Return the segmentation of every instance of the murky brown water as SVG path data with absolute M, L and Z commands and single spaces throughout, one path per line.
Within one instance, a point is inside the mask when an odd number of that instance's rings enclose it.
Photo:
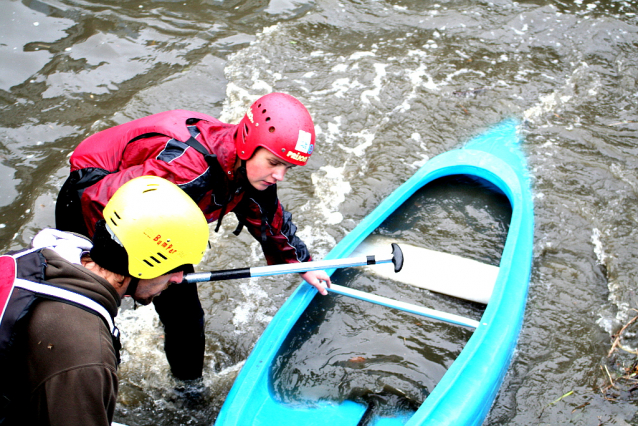
M 323 256 L 389 193 L 407 179 L 428 158 L 453 148 L 506 116 L 524 119 L 525 149 L 534 178 L 536 221 L 534 266 L 527 313 L 515 360 L 486 423 L 495 425 L 580 424 L 638 424 L 631 366 L 636 359 L 636 324 L 629 326 L 611 357 L 607 357 L 615 333 L 637 314 L 638 130 L 638 14 L 636 1 L 380 1 L 282 0 L 260 1 L 22 1 L 4 0 L 0 23 L 0 243 L 2 250 L 24 246 L 39 228 L 53 225 L 53 202 L 67 172 L 67 157 L 83 138 L 98 130 L 151 113 L 178 108 L 196 109 L 230 122 L 238 120 L 252 97 L 276 90 L 289 92 L 306 103 L 317 124 L 318 148 L 308 167 L 294 171 L 280 189 L 281 197 L 317 259 Z M 300 281 L 293 276 L 200 285 L 207 316 L 207 388 L 203 406 L 188 406 L 175 391 L 161 348 L 161 331 L 151 309 L 126 310 L 118 317 L 127 338 L 118 421 L 132 425 L 212 424 L 243 360 L 274 313 Z M 200 268 L 209 269 L 240 267 L 263 263 L 258 249 L 248 236 L 233 237 L 234 224 L 228 219 Z M 373 321 L 363 311 L 360 321 Z

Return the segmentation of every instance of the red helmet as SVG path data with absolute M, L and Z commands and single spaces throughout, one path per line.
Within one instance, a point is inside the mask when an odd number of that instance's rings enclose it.
M 271 93 L 260 98 L 254 102 L 240 123 L 236 137 L 236 147 L 239 158 L 243 160 L 250 159 L 257 147 L 264 147 L 282 160 L 295 165 L 304 166 L 314 150 L 315 140 L 315 133 L 313 121 L 309 113 L 302 103 L 292 96 L 282 93 Z

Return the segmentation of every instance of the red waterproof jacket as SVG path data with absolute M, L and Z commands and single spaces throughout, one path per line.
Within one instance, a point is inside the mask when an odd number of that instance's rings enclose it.
M 292 222 L 292 215 L 284 209 L 278 199 L 275 184 L 264 191 L 257 191 L 242 176 L 236 176 L 235 165 L 237 158 L 233 136 L 238 126 L 224 123 L 208 115 L 184 110 L 173 110 L 145 117 L 96 133 L 79 144 L 70 159 L 71 172 L 85 176 L 100 174 L 99 180 L 86 188 L 81 195 L 82 213 L 89 232 L 93 232 L 96 222 L 102 218 L 102 212 L 106 204 L 118 188 L 131 179 L 145 175 L 160 176 L 178 185 L 199 205 L 209 223 L 221 219 L 226 212 L 232 211 L 238 219 L 261 244 L 269 264 L 302 262 L 311 260 L 307 247 L 295 234 L 297 229 Z M 207 158 L 193 146 L 193 139 L 210 154 Z

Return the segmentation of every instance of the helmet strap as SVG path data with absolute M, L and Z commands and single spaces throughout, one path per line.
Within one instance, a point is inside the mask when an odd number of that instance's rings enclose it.
M 247 160 L 241 160 L 240 165 L 235 174 L 234 191 L 241 190 L 242 188 L 246 188 L 249 184 L 247 176 Z
M 236 174 L 236 179 L 237 185 L 238 187 L 243 186 L 242 185 L 247 178 L 247 171 L 246 167 L 247 163 L 246 160 L 241 159 L 240 162 L 240 167 L 237 169 Z
M 230 182 L 229 190 L 228 199 L 224 200 L 217 223 L 215 229 L 216 234 L 220 229 L 223 217 L 226 213 L 228 201 L 229 203 L 236 191 L 243 187 L 247 180 L 246 165 L 246 160 L 240 159 L 240 165 L 236 172 L 234 181 Z

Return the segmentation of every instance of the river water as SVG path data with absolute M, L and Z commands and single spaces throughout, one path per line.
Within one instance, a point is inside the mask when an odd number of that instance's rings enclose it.
M 485 423 L 491 425 L 615 425 L 638 424 L 635 370 L 638 325 L 630 322 L 637 314 L 638 192 L 638 6 L 634 0 L 564 1 L 286 0 L 177 1 L 3 0 L 0 39 L 0 249 L 25 247 L 38 229 L 54 225 L 53 201 L 68 171 L 68 157 L 81 140 L 96 131 L 152 113 L 179 108 L 203 111 L 228 122 L 237 122 L 253 98 L 272 91 L 284 91 L 297 97 L 307 106 L 316 123 L 318 146 L 308 166 L 292 171 L 279 189 L 284 206 L 293 213 L 299 232 L 319 260 L 370 211 L 430 157 L 456 147 L 502 119 L 512 116 L 522 120 L 521 130 L 532 177 L 536 216 L 534 260 L 526 317 L 513 364 Z M 198 400 L 183 398 L 182 385 L 171 378 L 162 350 L 162 331 L 152 308 L 124 309 L 117 320 L 125 336 L 117 421 L 131 425 L 211 424 L 251 348 L 277 310 L 300 281 L 295 276 L 200 284 L 200 292 L 206 313 L 207 351 L 203 393 Z M 247 234 L 232 236 L 234 225 L 229 217 L 220 233 L 211 235 L 211 247 L 199 269 L 223 269 L 264 264 L 257 246 Z M 377 318 L 361 308 L 359 321 L 364 324 Z M 615 337 L 627 323 L 612 351 Z

